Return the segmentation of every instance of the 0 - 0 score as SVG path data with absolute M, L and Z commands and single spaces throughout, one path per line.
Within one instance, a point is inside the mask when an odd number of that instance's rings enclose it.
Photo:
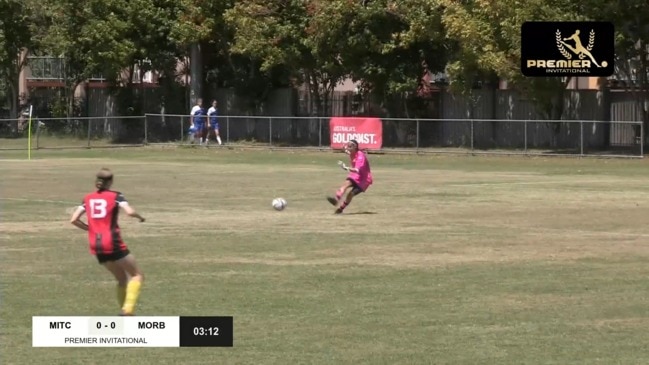
M 32 321 L 32 347 L 233 347 L 233 316 L 159 316 L 129 317 L 98 316 L 94 317 L 74 316 L 65 317 L 61 316 L 33 316 Z
M 111 322 L 110 324 L 110 328 L 115 330 L 116 326 L 115 322 Z M 97 322 L 96 327 L 97 325 L 97 329 L 101 329 L 102 328 L 102 324 L 101 322 Z

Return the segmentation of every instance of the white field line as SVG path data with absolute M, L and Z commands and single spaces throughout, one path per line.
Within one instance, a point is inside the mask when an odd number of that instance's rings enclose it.
M 17 201 L 29 202 L 42 203 L 64 204 L 69 204 L 77 206 L 81 203 L 79 202 L 72 202 L 68 201 L 52 200 L 36 199 L 22 198 L 0 198 L 0 200 Z
M 599 179 L 597 180 L 572 180 L 550 181 L 532 181 L 510 182 L 479 183 L 472 183 L 450 184 L 442 184 L 441 186 L 461 187 L 484 186 L 501 186 L 524 185 L 534 185 L 557 184 L 563 184 L 602 183 L 606 183 L 606 180 Z
M 570 184 L 593 183 L 602 183 L 606 181 L 600 179 L 598 180 L 583 180 L 573 181 L 569 180 L 555 181 L 532 181 L 510 182 L 479 183 L 444 184 L 440 184 L 439 187 L 468 187 L 491 186 L 501 186 L 524 185 L 534 185 L 557 184 Z M 75 202 L 58 200 L 34 199 L 28 198 L 18 198 L 0 197 L 0 200 L 17 201 L 40 203 L 65 204 L 79 205 L 79 202 Z M 196 174 L 200 176 L 205 174 Z M 120 176 L 126 176 L 125 174 Z

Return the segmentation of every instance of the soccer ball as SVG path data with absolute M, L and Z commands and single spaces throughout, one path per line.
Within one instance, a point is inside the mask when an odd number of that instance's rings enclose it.
M 275 198 L 272 202 L 272 206 L 274 209 L 278 211 L 282 211 L 287 206 L 287 202 L 285 199 L 281 198 Z

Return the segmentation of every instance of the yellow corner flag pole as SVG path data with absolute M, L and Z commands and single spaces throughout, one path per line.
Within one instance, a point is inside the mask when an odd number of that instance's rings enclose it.
M 28 160 L 31 160 L 31 153 L 32 129 L 32 112 L 33 108 L 31 104 L 30 106 L 29 112 L 28 131 Z

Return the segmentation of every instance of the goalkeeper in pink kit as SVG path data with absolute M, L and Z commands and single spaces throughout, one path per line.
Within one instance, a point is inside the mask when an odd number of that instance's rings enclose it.
M 345 148 L 345 152 L 350 156 L 351 166 L 348 166 L 339 160 L 339 164 L 343 170 L 350 171 L 344 183 L 337 191 L 335 197 L 330 196 L 326 198 L 332 205 L 337 206 L 335 214 L 341 214 L 344 210 L 351 202 L 354 196 L 366 191 L 373 182 L 370 166 L 369 162 L 365 153 L 359 150 L 359 146 L 357 140 L 350 140 Z

